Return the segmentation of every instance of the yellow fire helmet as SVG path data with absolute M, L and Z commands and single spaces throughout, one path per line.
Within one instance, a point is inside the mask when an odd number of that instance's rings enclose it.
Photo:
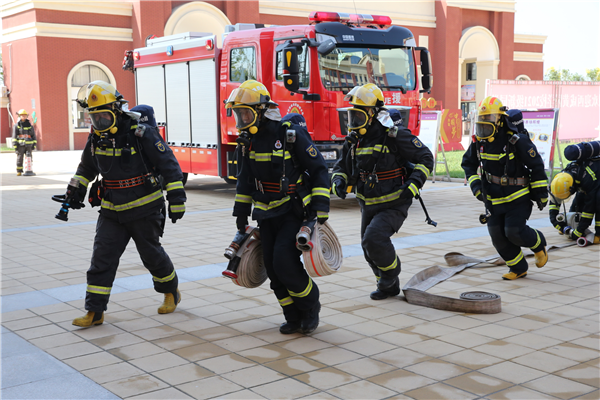
M 348 129 L 351 131 L 356 131 L 361 135 L 365 134 L 372 119 L 376 112 L 376 108 L 383 107 L 384 103 L 384 99 L 383 92 L 374 84 L 371 83 L 360 86 L 355 86 L 343 99 L 349 101 L 354 107 L 347 110 L 348 116 Z
M 24 115 L 27 116 L 29 115 L 27 111 L 24 109 L 20 109 L 17 113 L 17 115 L 22 116 Z
M 97 134 L 108 131 L 113 134 L 117 132 L 117 117 L 114 112 L 120 108 L 121 103 L 127 103 L 115 87 L 106 82 L 97 80 L 81 87 L 78 93 L 77 101 L 81 107 L 88 109 L 92 124 Z
M 565 172 L 561 172 L 555 176 L 551 183 L 551 191 L 552 195 L 561 200 L 565 200 L 569 198 L 573 193 L 573 186 L 574 180 L 572 175 Z
M 477 111 L 478 111 L 475 129 L 475 133 L 477 140 L 488 140 L 489 142 L 493 142 L 495 134 L 502 121 L 502 116 L 509 116 L 506 112 L 507 109 L 497 97 L 489 96 L 480 102 Z
M 271 97 L 266 87 L 260 82 L 253 80 L 247 80 L 241 84 L 238 88 L 234 89 L 224 104 L 227 109 L 231 108 L 233 112 L 236 123 L 236 127 L 238 131 L 247 130 L 252 134 L 258 133 L 258 128 L 260 121 L 258 110 L 262 111 L 272 106 L 277 106 L 278 104 L 271 101 Z

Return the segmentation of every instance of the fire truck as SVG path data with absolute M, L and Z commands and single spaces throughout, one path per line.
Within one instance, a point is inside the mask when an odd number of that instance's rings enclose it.
M 431 62 L 428 49 L 417 46 L 413 34 L 407 28 L 391 25 L 391 18 L 385 16 L 328 12 L 311 12 L 309 25 L 269 26 L 250 24 L 228 25 L 222 37 L 222 47 L 217 46 L 217 37 L 211 33 L 190 32 L 146 40 L 146 47 L 135 49 L 132 53 L 135 75 L 137 104 L 152 105 L 162 134 L 176 156 L 187 179 L 188 173 L 218 176 L 231 183 L 235 181 L 236 171 L 234 152 L 238 136 L 231 110 L 226 110 L 224 103 L 231 91 L 248 79 L 254 79 L 264 84 L 279 107 L 282 115 L 298 113 L 306 119 L 306 128 L 331 170 L 340 153 L 347 131 L 346 127 L 348 102 L 344 100 L 345 94 L 355 86 L 370 83 L 376 83 L 384 93 L 386 107 L 398 109 L 402 115 L 402 121 L 415 135 L 419 134 L 421 115 L 420 93 L 430 92 L 432 85 Z M 420 81 L 416 59 L 417 51 L 420 59 Z

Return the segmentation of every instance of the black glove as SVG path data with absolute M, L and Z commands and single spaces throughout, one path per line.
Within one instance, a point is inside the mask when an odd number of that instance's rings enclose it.
M 169 202 L 168 213 L 169 218 L 171 219 L 172 223 L 176 223 L 176 221 L 182 218 L 185 212 L 185 204 L 183 203 L 173 203 Z
M 476 196 L 475 196 L 477 200 L 480 200 L 478 201 L 484 202 L 483 194 L 480 192 L 478 192 Z
M 418 188 L 414 182 L 410 180 L 409 180 L 399 188 L 403 190 L 402 191 L 400 195 L 400 199 L 406 200 L 411 199 L 415 197 L 419 194 L 419 192 Z
M 246 216 L 237 216 L 236 220 L 236 224 L 238 231 L 243 232 L 245 231 L 246 227 L 247 225 L 248 227 L 248 217 Z
M 339 198 L 344 199 L 346 198 L 346 186 L 347 186 L 344 180 L 340 178 L 337 178 L 333 180 L 332 185 L 332 192 L 336 194 Z
M 546 198 L 544 199 L 536 200 L 537 205 L 539 210 L 542 211 L 544 209 L 548 202 L 548 199 Z
M 318 224 L 324 224 L 328 219 L 328 215 L 326 214 L 319 215 L 319 213 L 317 213 L 317 220 Z
M 575 229 L 571 229 L 568 233 L 568 235 L 569 239 L 573 240 L 577 240 L 577 239 L 582 236 L 577 236 L 575 232 L 577 231 Z

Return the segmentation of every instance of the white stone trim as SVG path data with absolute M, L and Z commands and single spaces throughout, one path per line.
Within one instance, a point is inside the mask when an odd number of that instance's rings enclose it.
M 537 62 L 543 62 L 544 60 L 544 53 L 529 52 L 525 52 L 515 51 L 514 52 L 513 60 L 516 61 Z
M 76 25 L 35 22 L 25 24 L 3 30 L 2 35 L 2 43 L 6 43 L 21 39 L 39 36 L 44 37 L 72 38 L 76 39 L 99 40 L 122 41 L 133 41 L 132 29 L 128 28 L 119 28 L 98 26 Z
M 33 9 L 42 9 L 59 11 L 78 12 L 101 14 L 124 16 L 132 17 L 132 4 L 128 2 L 90 1 L 45 1 L 23 0 L 8 1 L 4 0 L 0 6 L 0 11 L 2 18 Z
M 470 38 L 476 35 L 484 35 L 493 43 L 494 47 L 494 59 L 499 60 L 500 56 L 500 52 L 498 43 L 493 33 L 488 29 L 482 26 L 474 26 L 463 30 L 462 35 L 459 41 L 459 57 L 463 57 L 463 50 Z
M 516 34 L 515 32 L 514 39 L 514 43 L 535 44 L 545 44 L 546 39 L 547 41 L 548 36 L 543 35 L 521 34 Z
M 519 75 L 513 80 L 517 81 L 520 80 L 531 81 L 531 79 L 528 75 L 522 74 L 520 75 Z
M 487 11 L 502 12 L 506 12 L 515 13 L 515 7 L 516 1 L 510 0 L 486 1 L 447 0 L 447 7 L 455 7 L 463 9 L 470 9 Z
M 184 4 L 174 9 L 166 23 L 164 29 L 164 36 L 168 36 L 173 34 L 175 28 L 180 20 L 187 14 L 194 11 L 203 11 L 209 13 L 225 27 L 227 25 L 231 25 L 231 22 L 225 14 L 218 8 L 208 3 L 196 1 Z

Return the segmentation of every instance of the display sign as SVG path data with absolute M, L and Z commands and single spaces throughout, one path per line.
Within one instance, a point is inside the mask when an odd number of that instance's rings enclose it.
M 441 117 L 442 111 L 424 111 L 422 114 L 421 126 L 420 130 L 419 139 L 430 149 L 433 154 L 435 159 L 438 147 Z
M 535 145 L 544 162 L 544 168 L 549 171 L 553 165 L 553 158 L 555 141 L 556 129 L 558 117 L 558 110 L 554 109 L 544 109 L 536 111 L 529 111 L 521 110 L 523 115 L 524 125 L 529 133 L 530 138 Z
M 462 85 L 461 88 L 461 102 L 474 102 L 475 100 L 475 91 L 476 86 L 474 85 Z
M 462 111 L 458 109 L 447 109 L 443 111 L 441 118 L 440 132 L 445 151 L 465 150 L 464 149 L 461 143 L 462 137 Z

